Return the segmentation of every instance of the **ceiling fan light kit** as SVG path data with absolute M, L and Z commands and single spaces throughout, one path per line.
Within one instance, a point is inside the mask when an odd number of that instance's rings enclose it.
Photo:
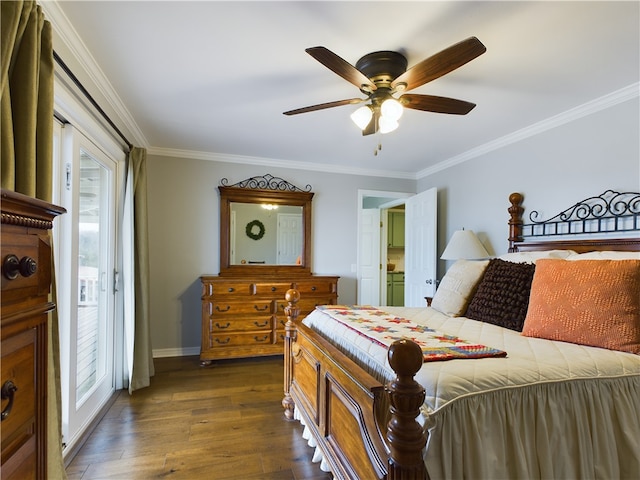
M 359 130 L 364 130 L 370 122 L 372 118 L 373 114 L 371 107 L 367 105 L 368 106 L 363 106 L 354 111 L 350 116 L 351 120 L 361 129 Z
M 306 52 L 332 71 L 357 87 L 368 98 L 353 98 L 314 105 L 284 112 L 285 115 L 292 115 L 345 105 L 371 102 L 351 113 L 351 119 L 362 130 L 362 134 L 387 133 L 396 129 L 404 108 L 447 114 L 465 115 L 475 107 L 473 103 L 446 97 L 416 94 L 402 94 L 396 98 L 394 94 L 411 90 L 434 80 L 462 66 L 485 52 L 487 48 L 475 37 L 470 37 L 431 56 L 408 69 L 406 57 L 399 52 L 389 51 L 379 51 L 368 54 L 359 59 L 354 66 L 323 46 L 307 48 Z
M 399 125 L 398 121 L 385 116 L 381 116 L 379 120 L 378 131 L 382 134 L 389 133 L 397 129 Z

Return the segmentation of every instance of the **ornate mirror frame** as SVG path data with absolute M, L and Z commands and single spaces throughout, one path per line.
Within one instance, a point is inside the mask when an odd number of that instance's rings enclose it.
M 220 193 L 220 276 L 261 275 L 275 275 L 284 274 L 288 276 L 307 275 L 311 274 L 311 211 L 313 194 L 310 185 L 305 186 L 305 191 L 280 178 L 267 174 L 262 177 L 252 177 L 232 185 L 228 185 L 228 180 L 223 177 L 218 188 Z M 242 203 L 302 206 L 303 230 L 303 245 L 300 265 L 231 264 L 231 206 L 233 202 Z

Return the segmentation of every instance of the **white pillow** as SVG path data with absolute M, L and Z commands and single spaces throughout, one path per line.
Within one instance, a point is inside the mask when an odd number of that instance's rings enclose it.
M 432 300 L 431 307 L 447 315 L 456 317 L 464 314 L 474 292 L 481 279 L 490 260 L 475 261 L 467 260 L 457 260 L 446 273 L 444 277 L 441 281 Z
M 517 252 L 504 254 L 498 257 L 503 260 L 518 263 L 533 263 L 535 264 L 538 259 L 548 258 L 565 259 L 572 255 L 578 254 L 572 250 L 547 250 L 545 251 Z
M 581 254 L 575 253 L 567 258 L 567 260 L 627 260 L 640 259 L 640 252 L 620 251 L 592 251 L 594 252 L 580 253 Z

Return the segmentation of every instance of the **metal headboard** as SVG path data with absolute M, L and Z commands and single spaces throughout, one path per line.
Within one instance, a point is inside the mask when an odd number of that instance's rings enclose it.
M 626 192 L 622 193 L 611 190 L 607 190 L 600 195 L 587 198 L 577 203 L 546 220 L 538 220 L 539 214 L 535 209 L 529 215 L 529 223 L 524 222 L 522 216 L 524 210 L 522 206 L 523 196 L 518 193 L 511 194 L 509 198 L 511 205 L 509 212 L 511 216 L 510 221 L 509 251 L 517 251 L 515 244 L 540 237 L 547 239 L 554 237 L 567 236 L 620 233 L 640 231 L 640 192 Z

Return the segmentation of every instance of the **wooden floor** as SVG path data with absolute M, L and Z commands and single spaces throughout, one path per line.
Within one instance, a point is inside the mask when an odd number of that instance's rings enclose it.
M 125 391 L 120 392 L 115 402 L 67 468 L 68 480 L 175 478 L 179 479 L 252 480 L 325 480 L 333 478 L 310 461 L 314 450 L 301 438 L 302 428 L 298 421 L 285 421 L 281 404 L 283 393 L 283 361 L 281 357 L 221 361 L 202 369 L 198 357 L 155 359 L 156 374 L 150 387 L 137 391 L 131 396 Z

